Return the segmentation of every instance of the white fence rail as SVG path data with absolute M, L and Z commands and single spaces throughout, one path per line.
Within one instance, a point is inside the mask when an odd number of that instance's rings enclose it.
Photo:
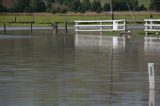
M 144 31 L 160 31 L 160 19 L 146 19 L 144 20 L 145 22 L 144 27 L 145 27 Z
M 122 31 L 126 30 L 126 23 L 125 19 L 121 20 L 87 20 L 79 21 L 75 21 L 75 30 L 76 32 L 95 31 L 103 32 L 104 31 Z

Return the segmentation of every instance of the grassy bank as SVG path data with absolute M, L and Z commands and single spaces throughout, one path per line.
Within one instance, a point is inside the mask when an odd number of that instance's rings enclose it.
M 34 26 L 49 26 L 53 23 L 56 22 L 60 22 L 58 23 L 63 24 L 65 20 L 66 21 L 70 23 L 70 24 L 74 24 L 74 21 L 77 20 L 107 20 L 111 19 L 111 17 L 110 13 L 106 12 L 108 13 L 86 13 L 82 14 L 80 13 L 76 13 L 58 14 L 40 13 L 33 13 L 35 14 L 27 13 L 14 13 L 16 14 L 10 13 L 6 13 L 0 14 L 0 26 L 3 26 L 4 21 L 7 25 L 8 26 L 26 26 L 30 25 L 27 23 L 33 22 L 34 24 Z M 133 12 L 132 14 L 129 12 L 115 12 L 114 15 L 115 15 L 115 19 L 126 19 L 129 23 L 133 23 L 135 19 L 137 23 L 139 22 L 143 22 L 144 19 L 146 19 L 150 18 L 151 13 L 153 16 L 153 18 L 160 18 L 160 16 L 159 12 Z

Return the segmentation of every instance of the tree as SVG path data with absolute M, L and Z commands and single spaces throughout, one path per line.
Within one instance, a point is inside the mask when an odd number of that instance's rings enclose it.
M 82 10 L 86 11 L 90 9 L 91 5 L 90 1 L 88 0 L 83 0 L 81 4 L 82 6 L 81 5 Z
M 55 2 L 55 0 L 46 0 L 46 12 L 51 12 L 52 8 L 53 2 Z
M 34 12 L 44 12 L 46 9 L 45 4 L 43 0 L 31 0 L 30 3 L 31 11 Z
M 47 8 L 51 8 L 53 4 L 54 2 L 55 4 L 55 0 L 47 0 Z
M 71 7 L 71 11 L 75 12 L 79 12 L 81 7 L 81 5 L 80 0 L 74 0 L 73 2 L 72 0 Z
M 13 11 L 16 12 L 24 12 L 25 8 L 29 8 L 30 0 L 22 0 L 24 1 L 20 0 L 14 0 L 13 3 L 14 3 L 13 7 Z
M 135 11 L 139 9 L 139 4 L 138 0 L 130 0 L 126 1 L 126 2 L 130 8 L 130 9 Z
M 127 5 L 129 4 L 124 0 L 115 0 L 113 3 L 113 9 L 116 11 L 120 11 L 129 10 Z
M 128 9 L 134 10 L 134 11 L 139 9 L 139 5 L 138 0 L 113 0 L 113 8 L 115 11 L 119 11 L 130 10 Z
M 101 10 L 101 2 L 100 4 L 99 0 L 94 0 L 92 4 L 91 2 L 91 9 L 90 7 L 91 11 L 97 11 Z
M 149 8 L 152 10 L 159 11 L 160 9 L 160 0 L 151 0 L 151 3 Z
M 144 5 L 140 5 L 138 10 L 141 11 L 147 10 L 147 9 Z
M 51 10 L 51 12 L 55 14 L 56 13 L 65 13 L 69 10 L 67 10 L 67 6 L 63 4 L 61 4 L 58 2 L 54 3 L 53 4 Z
M 105 3 L 102 8 L 103 11 L 109 11 L 110 9 L 110 5 L 107 3 Z
M 5 9 L 2 4 L 1 5 L 2 0 L 0 0 L 0 12 L 4 12 L 5 10 Z

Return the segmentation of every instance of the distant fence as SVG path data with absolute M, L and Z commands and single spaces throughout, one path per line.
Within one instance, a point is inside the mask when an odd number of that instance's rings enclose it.
M 160 19 L 146 19 L 144 20 L 145 22 L 144 27 L 145 27 L 144 31 L 148 32 L 149 31 L 160 31 Z
M 121 20 L 87 20 L 79 21 L 75 21 L 75 30 L 76 32 L 95 31 L 103 32 L 104 31 L 122 31 L 126 30 L 126 23 L 125 19 Z
M 6 23 L 13 23 L 11 22 L 2 22 L 4 23 L 0 22 L 2 25 L 3 23 L 3 27 L 0 27 L 0 31 L 3 30 L 4 30 L 5 34 L 7 31 L 8 30 L 30 30 L 31 34 L 33 30 L 34 29 L 40 30 L 45 29 L 52 29 L 54 33 L 58 33 L 59 28 L 60 29 L 58 26 L 60 25 L 58 24 L 60 23 L 56 22 L 53 23 L 49 25 L 51 26 L 45 27 L 41 26 L 33 28 L 33 24 L 35 24 L 35 22 L 14 22 L 14 24 L 23 24 L 21 23 L 25 24 L 24 23 L 29 25 L 31 26 L 21 27 L 16 27 L 12 26 L 14 27 L 8 26 L 7 27 Z M 66 20 L 64 23 L 64 29 L 65 33 L 68 33 L 68 23 Z M 63 29 L 62 27 L 61 29 Z

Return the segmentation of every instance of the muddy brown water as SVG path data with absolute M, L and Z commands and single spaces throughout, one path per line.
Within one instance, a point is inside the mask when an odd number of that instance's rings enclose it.
M 34 36 L 24 32 L 24 34 L 10 34 L 6 35 L 2 34 L 0 36 L 0 102 L 1 106 L 160 106 L 160 83 L 160 39 L 155 37 L 142 37 L 138 38 L 134 37 L 129 38 L 100 36 L 96 35 L 73 35 L 68 34 L 67 36 L 62 34 L 56 35 L 42 32 L 41 34 L 34 32 Z M 147 63 L 154 63 L 155 67 L 156 87 L 156 91 L 150 91 L 148 88 L 148 82 Z M 153 104 L 149 101 L 155 102 Z

